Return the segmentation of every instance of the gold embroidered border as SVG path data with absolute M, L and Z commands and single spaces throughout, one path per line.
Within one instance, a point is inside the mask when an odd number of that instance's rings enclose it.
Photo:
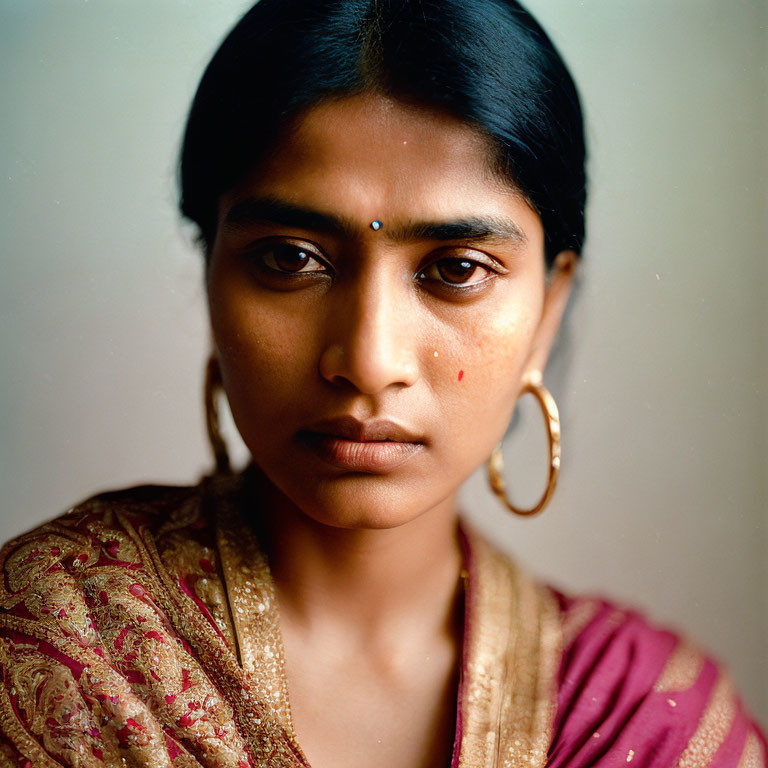
M 556 677 L 562 645 L 562 634 L 559 608 L 552 592 L 538 585 L 506 558 L 494 550 L 481 538 L 467 530 L 473 556 L 469 575 L 468 602 L 468 625 L 465 629 L 467 648 L 466 668 L 468 680 L 462 709 L 463 733 L 459 759 L 459 768 L 542 768 L 546 762 L 556 707 Z
M 232 510 L 221 509 L 219 515 L 218 545 L 242 664 L 257 693 L 269 707 L 273 715 L 293 737 L 293 732 L 284 667 L 284 656 L 276 597 L 266 559 L 255 540 L 253 533 L 234 516 Z
M 661 674 L 654 685 L 654 691 L 659 693 L 668 692 L 679 692 L 687 690 L 693 686 L 701 673 L 704 663 L 704 656 L 698 648 L 685 639 L 680 639 L 672 654 L 668 659 Z
M 678 764 L 678 768 L 704 768 L 709 765 L 718 748 L 728 736 L 736 714 L 735 692 L 732 681 L 728 675 L 721 673 L 716 683 L 710 699 L 693 736 L 680 758 Z
M 745 744 L 741 757 L 738 764 L 737 768 L 765 768 L 766 764 L 766 756 L 759 739 L 753 728 L 749 730 Z
M 464 637 L 465 651 L 465 688 L 462 701 L 462 735 L 459 757 L 459 768 L 490 768 L 496 765 L 500 747 L 500 721 L 503 691 L 507 684 L 506 675 L 512 671 L 508 656 L 517 637 L 513 632 L 514 616 L 517 611 L 517 596 L 514 589 L 512 574 L 508 569 L 502 568 L 482 541 L 468 533 L 473 558 L 467 565 L 467 614 Z
M 279 612 L 273 584 L 267 561 L 250 526 L 246 522 L 241 506 L 242 476 L 238 476 L 238 481 L 227 486 L 223 480 L 216 495 L 217 521 L 217 543 L 240 659 L 251 701 L 264 705 L 266 710 L 253 719 L 260 735 L 252 741 L 252 752 L 258 768 L 309 768 L 309 764 L 297 741 L 291 719 L 282 639 L 279 627 Z
M 183 635 L 196 651 L 200 664 L 204 664 L 209 682 L 215 680 L 234 713 L 239 732 L 248 744 L 248 749 L 258 768 L 295 768 L 292 746 L 284 733 L 269 715 L 256 695 L 251 695 L 251 685 L 235 655 L 200 613 L 191 598 L 180 590 L 165 566 L 151 537 L 142 537 L 124 516 L 121 521 L 131 536 L 145 562 L 152 565 L 149 581 L 160 603 L 174 625 L 184 627 Z M 211 489 L 218 509 L 227 494 L 237 487 L 239 476 L 216 478 L 218 484 Z M 198 666 L 197 661 L 190 659 L 191 665 Z

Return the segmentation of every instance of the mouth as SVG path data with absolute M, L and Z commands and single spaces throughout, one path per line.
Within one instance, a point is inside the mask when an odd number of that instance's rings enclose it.
M 384 473 L 394 470 L 423 448 L 423 444 L 419 443 L 388 441 L 355 441 L 335 436 L 315 433 L 304 433 L 308 438 L 309 445 L 321 459 L 335 467 L 349 471 L 376 473 Z
M 299 433 L 306 443 L 320 459 L 337 468 L 353 471 L 380 474 L 394 470 L 424 448 L 424 442 L 411 430 L 390 420 L 380 420 L 363 422 L 349 416 L 316 422 L 312 427 Z
M 395 421 L 384 419 L 362 421 L 349 415 L 317 421 L 309 427 L 308 431 L 358 442 L 386 442 L 423 443 L 422 439 L 413 431 Z

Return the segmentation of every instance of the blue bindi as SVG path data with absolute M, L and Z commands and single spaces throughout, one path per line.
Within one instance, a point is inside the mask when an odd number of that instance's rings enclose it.
M 383 223 L 379 220 L 375 220 L 370 223 L 371 230 L 377 231 L 383 227 Z

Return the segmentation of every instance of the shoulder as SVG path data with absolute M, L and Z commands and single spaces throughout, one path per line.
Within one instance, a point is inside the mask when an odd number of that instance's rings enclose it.
M 190 720 L 195 698 L 203 692 L 205 701 L 215 701 L 215 691 L 190 643 L 199 642 L 206 658 L 223 653 L 225 644 L 211 614 L 188 580 L 193 567 L 206 572 L 213 567 L 204 556 L 214 527 L 208 512 L 208 480 L 196 487 L 142 486 L 92 496 L 51 521 L 5 543 L 0 556 L 0 765 L 19 759 L 19 765 L 123 765 L 129 749 L 133 765 L 165 765 L 184 750 L 168 734 L 181 733 L 180 740 L 200 738 L 215 741 L 211 729 Z M 216 717 L 230 718 L 223 704 Z M 226 743 L 239 737 L 232 731 Z
M 766 766 L 766 742 L 746 711 L 727 671 L 693 641 L 653 622 L 636 610 L 595 597 L 568 597 L 552 589 L 561 611 L 562 654 L 558 680 L 558 699 L 550 766 L 621 765 L 633 761 L 652 766 Z
M 112 563 L 139 563 L 142 539 L 154 537 L 170 524 L 188 521 L 199 514 L 202 483 L 194 486 L 143 485 L 100 493 L 82 501 L 58 516 L 6 542 L 0 550 L 0 573 L 3 577 L 0 587 L 4 598 L 34 584 L 41 586 L 40 579 L 45 573 L 60 572 L 76 575 L 92 566 L 106 566 Z
M 656 623 L 633 608 L 595 596 L 568 596 L 532 577 L 480 535 L 464 526 L 471 556 L 503 573 L 521 574 L 517 579 L 551 617 L 559 645 L 548 768 L 622 768 L 629 763 L 650 768 L 765 768 L 768 764 L 767 740 L 744 707 L 727 670 L 691 639 Z

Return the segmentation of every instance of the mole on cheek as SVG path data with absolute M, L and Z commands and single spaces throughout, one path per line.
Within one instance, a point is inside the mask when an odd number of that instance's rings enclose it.
M 464 371 L 462 370 L 460 370 L 458 374 L 458 381 L 462 381 L 464 375 Z

